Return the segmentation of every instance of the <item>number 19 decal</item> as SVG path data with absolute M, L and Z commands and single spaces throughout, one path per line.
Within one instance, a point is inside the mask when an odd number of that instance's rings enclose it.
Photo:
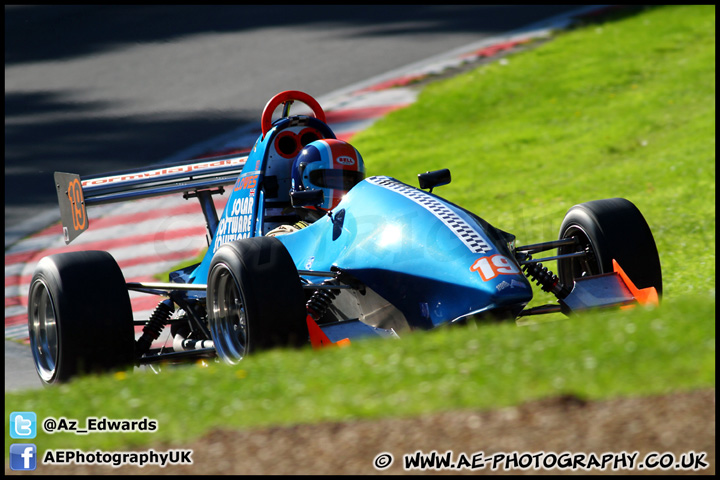
M 520 272 L 519 268 L 509 259 L 502 255 L 497 254 L 489 257 L 484 257 L 477 260 L 470 268 L 471 271 L 477 271 L 485 282 L 491 280 L 501 274 L 519 274 Z
M 83 206 L 84 200 L 80 181 L 77 178 L 70 182 L 68 189 L 68 196 L 71 207 L 73 227 L 76 231 L 81 231 L 85 229 L 86 225 L 86 213 Z

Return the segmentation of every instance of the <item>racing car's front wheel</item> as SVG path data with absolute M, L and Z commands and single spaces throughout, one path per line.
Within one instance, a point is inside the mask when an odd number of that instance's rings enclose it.
M 224 244 L 214 254 L 208 275 L 207 294 L 208 321 L 214 345 L 219 357 L 229 364 L 235 364 L 247 355 L 259 350 L 279 346 L 298 346 L 307 342 L 308 334 L 305 318 L 306 312 L 304 295 L 296 267 L 290 255 L 282 243 L 274 237 L 253 237 Z
M 114 259 L 109 253 L 100 251 L 84 251 L 51 255 L 40 260 L 32 278 L 28 299 L 28 324 L 31 349 L 36 369 L 42 381 L 46 384 L 65 382 L 80 374 L 106 371 L 131 365 L 134 359 L 134 333 L 132 309 L 123 274 Z
M 561 282 L 571 289 L 575 278 L 613 272 L 612 259 L 616 260 L 638 288 L 656 287 L 658 295 L 662 295 L 662 278 L 660 261 L 653 235 L 644 217 L 634 204 L 624 198 L 614 198 L 588 202 L 576 205 L 569 209 L 562 223 L 559 235 L 559 239 L 576 238 L 576 246 L 560 247 L 559 253 L 564 254 L 584 252 L 584 256 L 558 260 L 558 275 Z

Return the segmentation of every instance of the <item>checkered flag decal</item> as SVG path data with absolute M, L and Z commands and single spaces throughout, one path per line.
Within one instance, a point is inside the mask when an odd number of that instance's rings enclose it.
M 387 177 L 379 176 L 367 178 L 367 181 L 373 184 L 395 192 L 413 201 L 430 212 L 441 221 L 474 253 L 484 254 L 492 250 L 486 240 L 471 226 L 449 208 L 431 195 L 421 190 L 413 188 Z

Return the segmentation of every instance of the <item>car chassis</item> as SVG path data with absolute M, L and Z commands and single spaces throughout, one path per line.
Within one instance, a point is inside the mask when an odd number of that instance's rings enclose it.
M 348 342 L 362 336 L 398 337 L 407 330 L 430 329 L 474 319 L 509 319 L 560 312 L 567 315 L 589 309 L 658 303 L 662 290 L 660 263 L 652 232 L 638 209 L 628 200 L 616 198 L 582 203 L 568 209 L 557 240 L 515 247 L 515 238 L 468 211 L 432 194 L 433 189 L 451 182 L 449 169 L 418 174 L 420 190 L 387 177 L 372 177 L 355 186 L 339 206 L 305 230 L 279 238 L 264 236 L 271 227 L 294 219 L 275 215 L 278 206 L 300 208 L 318 204 L 318 191 L 287 193 L 291 155 L 313 138 L 335 138 L 317 101 L 303 92 L 289 91 L 276 95 L 264 108 L 261 135 L 249 155 L 226 155 L 149 169 L 138 169 L 82 178 L 74 173 L 54 173 L 66 244 L 88 228 L 87 207 L 148 197 L 182 193 L 185 199 L 197 198 L 205 219 L 209 249 L 202 263 L 170 273 L 169 282 L 126 282 L 115 260 L 106 252 L 69 252 L 42 258 L 30 286 L 28 316 L 31 347 L 39 376 L 47 384 L 66 381 L 81 373 L 191 359 L 216 357 L 233 364 L 254 351 L 281 345 L 300 346 L 309 343 L 315 348 Z M 410 251 L 394 250 L 397 265 L 387 266 L 387 256 L 377 242 L 369 248 L 358 239 L 381 237 L 403 218 L 421 218 L 440 239 L 438 251 L 453 253 L 436 265 L 437 275 L 419 274 L 411 261 L 423 253 L 413 245 L 423 245 L 415 231 L 398 241 Z M 163 297 L 149 319 L 132 320 L 129 290 Z M 361 205 L 371 205 L 379 197 L 401 210 L 393 216 L 380 210 L 363 236 Z M 557 302 L 525 309 L 532 296 L 529 280 L 556 297 Z M 248 209 L 246 234 L 225 236 L 232 214 Z M 213 198 L 234 184 L 223 218 L 218 217 Z M 315 116 L 288 114 L 294 100 L 308 104 Z M 444 263 L 464 262 L 457 281 L 449 279 Z M 168 325 L 173 337 L 172 346 L 152 346 Z M 272 123 L 271 116 L 278 106 L 283 105 L 282 117 Z M 290 137 L 299 140 L 292 151 L 283 151 Z M 542 264 L 557 260 L 557 275 Z M 468 244 L 467 232 L 480 240 L 480 246 Z M 541 258 L 532 257 L 551 250 L 557 253 Z M 404 282 L 413 283 L 412 289 L 397 287 Z M 257 258 L 268 258 L 267 264 L 257 265 Z M 347 259 L 346 251 L 363 253 Z M 134 326 L 144 327 L 137 339 Z M 479 297 L 465 305 L 464 298 Z

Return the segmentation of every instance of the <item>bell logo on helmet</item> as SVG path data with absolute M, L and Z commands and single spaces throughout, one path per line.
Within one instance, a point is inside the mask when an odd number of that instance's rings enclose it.
M 309 143 L 298 155 L 293 164 L 292 171 L 292 190 L 296 192 L 307 190 L 323 190 L 323 203 L 318 205 L 305 207 L 312 209 L 330 210 L 336 207 L 348 191 L 365 177 L 365 169 L 362 157 L 358 151 L 348 143 L 338 139 L 321 139 Z
M 336 158 L 336 162 L 342 165 L 353 165 L 357 162 L 354 161 L 356 160 L 351 157 L 347 156 L 340 156 Z

